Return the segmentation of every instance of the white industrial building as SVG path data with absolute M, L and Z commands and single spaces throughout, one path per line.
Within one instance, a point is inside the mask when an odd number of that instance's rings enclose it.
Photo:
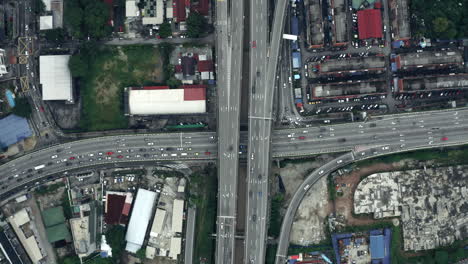
M 184 200 L 176 199 L 175 198 L 173 206 L 172 219 L 172 231 L 176 233 L 180 233 L 182 232 L 183 224 L 183 216 L 184 204 Z
M 152 226 L 150 234 L 151 237 L 156 237 L 160 234 L 161 234 L 166 216 L 166 210 L 158 208 L 159 209 L 156 209 L 155 215 Z
M 68 102 L 73 103 L 72 79 L 70 71 L 68 65 L 70 59 L 70 55 L 49 55 L 45 56 L 40 56 L 39 60 L 40 66 L 40 82 L 42 85 L 42 100 L 63 100 Z
M 51 15 L 49 16 L 40 16 L 40 30 L 46 30 L 53 29 L 53 16 Z
M 183 114 L 206 113 L 206 88 L 174 89 L 152 89 L 128 88 L 128 115 L 151 115 L 174 114 Z
M 172 237 L 171 240 L 171 245 L 169 253 L 169 257 L 172 259 L 177 260 L 178 255 L 181 253 L 181 244 L 182 242 L 181 237 Z
M 130 220 L 127 231 L 126 236 L 126 250 L 130 252 L 135 253 L 142 247 L 145 236 L 151 217 L 153 209 L 156 199 L 156 193 L 154 192 L 143 189 L 140 188 L 138 191 Z
M 17 212 L 13 215 L 8 218 L 8 222 L 9 221 L 20 242 L 23 246 L 27 254 L 31 260 L 33 264 L 39 263 L 44 256 L 41 251 L 37 241 L 33 230 L 35 229 L 30 226 L 30 219 L 27 211 L 24 207 L 23 209 Z
M 139 16 L 139 11 L 135 0 L 127 0 L 126 3 L 125 9 L 126 11 L 126 17 L 135 17 Z

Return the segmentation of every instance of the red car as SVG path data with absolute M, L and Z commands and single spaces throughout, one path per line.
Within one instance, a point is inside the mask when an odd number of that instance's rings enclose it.
M 41 112 L 44 112 L 45 111 L 43 107 L 44 106 L 40 106 L 39 108 Z
M 447 141 L 448 139 L 448 137 L 442 137 L 441 140 L 443 141 Z
M 118 155 L 117 158 L 123 158 L 123 156 L 122 155 Z
M 108 152 L 105 154 L 110 155 L 114 154 L 114 152 Z
M 252 48 L 256 48 L 256 41 L 252 41 Z
M 211 155 L 211 152 L 205 152 L 205 155 Z
M 304 140 L 305 138 L 305 136 L 300 136 L 298 137 L 300 140 Z
M 76 158 L 74 157 L 70 157 L 69 160 L 74 160 Z

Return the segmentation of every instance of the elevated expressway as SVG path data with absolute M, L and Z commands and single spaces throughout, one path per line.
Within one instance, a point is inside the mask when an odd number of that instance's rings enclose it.
M 468 107 L 463 109 L 427 112 L 389 116 L 377 120 L 318 127 L 275 130 L 272 135 L 272 158 L 281 158 L 319 154 L 324 153 L 353 151 L 359 152 L 361 156 L 386 154 L 392 152 L 399 152 L 421 147 L 437 147 L 441 144 L 463 144 L 468 142 Z M 218 154 L 215 132 L 194 132 L 190 133 L 143 134 L 101 137 L 75 141 L 42 149 L 18 158 L 0 166 L 0 195 L 39 178 L 73 169 L 111 164 L 122 164 L 135 162 L 164 161 L 215 160 Z M 247 134 L 241 132 L 240 139 L 241 144 L 247 142 Z M 47 166 L 37 171 L 33 168 L 43 164 Z M 104 159 L 108 155 L 112 159 Z M 188 153 L 184 157 L 181 153 Z M 106 154 L 113 151 L 112 155 Z M 57 154 L 57 158 L 51 157 Z M 70 160 L 71 156 L 76 159 Z M 303 140 L 298 138 L 304 136 Z
M 240 125 L 240 107 L 242 72 L 242 63 L 244 0 L 216 0 L 216 39 L 218 94 L 218 171 L 219 178 L 218 185 L 218 206 L 216 252 L 216 263 L 234 263 L 234 253 L 236 224 L 237 184 L 239 159 L 238 152 Z

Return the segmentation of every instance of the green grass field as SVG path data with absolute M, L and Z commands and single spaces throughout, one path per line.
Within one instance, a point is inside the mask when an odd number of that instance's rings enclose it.
M 197 205 L 196 226 L 195 236 L 194 263 L 205 263 L 207 264 L 214 263 L 214 247 L 215 239 L 210 235 L 215 232 L 216 210 L 217 207 L 216 194 L 217 186 L 216 167 L 209 165 L 199 179 L 201 181 L 198 185 L 198 195 L 202 198 L 198 200 L 201 202 Z
M 149 85 L 161 82 L 162 76 L 162 62 L 157 47 L 146 45 L 134 45 L 136 46 L 114 47 L 102 46 L 94 57 L 90 59 L 89 67 L 87 76 L 81 81 L 81 93 L 83 105 L 81 123 L 81 127 L 88 130 L 103 130 L 127 128 L 127 120 L 124 115 L 123 94 L 124 87 Z

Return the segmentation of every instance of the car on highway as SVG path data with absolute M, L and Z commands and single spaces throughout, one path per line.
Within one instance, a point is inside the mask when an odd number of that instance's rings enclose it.
M 339 160 L 338 159 L 337 164 L 341 164 L 343 161 L 344 160 Z
M 205 155 L 211 155 L 211 152 L 207 152 L 209 151 L 205 152 Z
M 51 159 L 54 159 L 58 157 L 58 155 L 55 155 L 51 156 Z
M 305 136 L 299 136 L 298 139 L 303 140 L 305 139 Z
M 252 48 L 256 48 L 256 41 L 252 41 Z
M 323 174 L 324 172 L 324 170 L 320 170 L 322 171 L 319 171 L 319 175 Z
M 441 141 L 447 141 L 448 139 L 449 138 L 445 136 L 441 138 Z
M 69 158 L 69 160 L 73 160 L 76 159 L 76 158 L 72 156 L 72 157 Z
M 109 155 L 113 155 L 115 153 L 111 151 L 110 151 L 105 154 Z M 101 155 L 101 154 L 100 153 L 100 155 Z
M 150 146 L 154 145 L 154 142 L 148 142 L 147 145 Z
M 304 188 L 304 190 L 308 190 L 310 187 L 309 183 L 308 186 L 307 184 Z
M 124 157 L 125 156 L 119 155 L 116 157 L 120 159 Z

